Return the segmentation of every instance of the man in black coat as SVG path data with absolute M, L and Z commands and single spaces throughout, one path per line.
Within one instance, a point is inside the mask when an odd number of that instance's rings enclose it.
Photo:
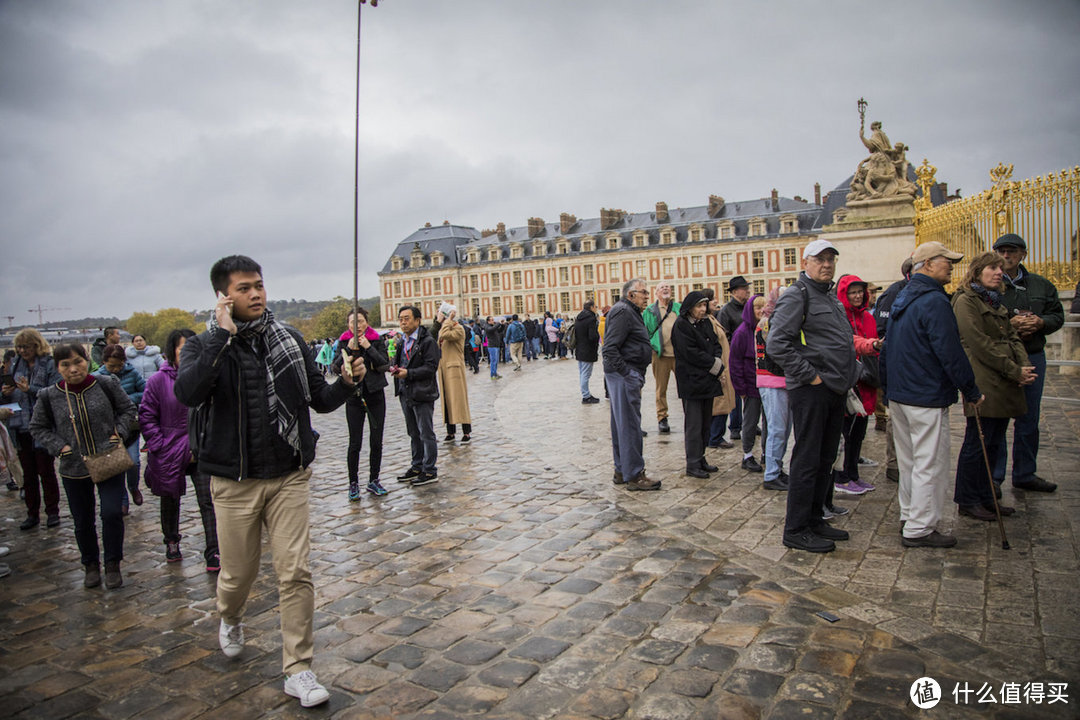
M 411 468 L 397 480 L 419 486 L 437 482 L 436 466 L 438 447 L 433 421 L 434 403 L 438 399 L 437 372 L 441 354 L 437 342 L 426 329 L 420 325 L 420 310 L 414 306 L 408 305 L 401 308 L 399 315 L 401 335 L 391 362 L 391 369 L 395 382 L 395 393 L 401 404 L 411 445 Z
M 728 284 L 728 292 L 731 298 L 725 305 L 718 310 L 716 316 L 727 336 L 729 344 L 735 331 L 742 322 L 742 315 L 745 304 L 751 295 L 749 283 L 743 276 L 739 275 L 731 278 Z M 740 439 L 742 423 L 742 407 L 741 396 L 735 395 L 735 407 L 729 415 L 729 421 L 730 439 L 735 440 Z
M 263 527 L 267 530 L 278 581 L 278 603 L 281 619 L 284 690 L 307 708 L 328 701 L 329 694 L 312 673 L 314 592 L 309 563 L 309 467 L 315 456 L 315 437 L 311 427 L 309 409 L 327 414 L 342 405 L 367 374 L 363 358 L 352 359 L 352 373 L 328 385 L 299 332 L 278 322 L 267 307 L 261 267 L 248 256 L 234 255 L 220 259 L 211 269 L 210 280 L 219 297 L 209 329 L 185 342 L 174 390 L 177 400 L 194 409 L 201 432 L 196 458 L 200 471 L 211 475 L 221 560 L 216 592 L 220 621 L 219 644 L 227 658 L 236 658 L 245 647 L 242 621 L 249 593 L 259 571 Z
M 598 361 L 599 344 L 598 319 L 595 309 L 595 303 L 590 300 L 585 302 L 583 309 L 575 319 L 575 353 L 579 367 L 579 383 L 582 404 L 595 404 L 601 401 L 590 394 L 589 384 L 594 364 Z
M 645 371 L 652 359 L 652 349 L 641 313 L 648 303 L 649 293 L 643 278 L 634 278 L 624 285 L 621 299 L 612 307 L 607 316 L 602 354 L 605 379 L 610 396 L 611 430 L 614 465 L 613 482 L 630 490 L 659 490 L 661 483 L 647 477 L 645 473 L 641 424 L 641 391 L 645 381 Z

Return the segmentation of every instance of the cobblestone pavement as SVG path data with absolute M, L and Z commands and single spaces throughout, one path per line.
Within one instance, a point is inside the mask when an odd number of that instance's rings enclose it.
M 22 718 L 334 717 L 339 718 L 721 718 L 1080 717 L 1080 604 L 1077 597 L 1080 441 L 1080 406 L 1058 402 L 1044 404 L 1042 474 L 1062 486 L 1053 496 L 1005 492 L 1019 512 L 1006 523 L 1012 550 L 1002 551 L 996 526 L 952 517 L 960 544 L 953 550 L 904 549 L 899 542 L 895 490 L 879 465 L 866 473 L 878 490 L 844 502 L 853 512 L 836 523 L 853 534 L 839 551 L 823 556 L 785 550 L 780 542 L 784 495 L 761 490 L 759 477 L 740 470 L 737 449 L 709 455 L 722 471 L 705 481 L 683 475 L 681 413 L 673 406 L 671 435 L 657 434 L 650 378 L 644 402 L 648 472 L 665 483 L 661 492 L 633 494 L 612 486 L 607 404 L 582 406 L 576 396 L 577 370 L 573 361 L 537 361 L 494 382 L 483 373 L 469 378 L 475 437 L 471 446 L 442 444 L 438 484 L 414 489 L 392 481 L 409 461 L 400 410 L 390 398 L 383 478 L 392 494 L 346 502 L 343 410 L 314 420 L 322 436 L 312 484 L 312 560 L 316 589 L 316 672 L 332 692 L 329 704 L 307 711 L 282 693 L 276 591 L 268 554 L 248 606 L 246 649 L 232 662 L 217 650 L 213 579 L 201 564 L 202 534 L 192 494 L 183 500 L 184 563 L 165 565 L 155 498 L 129 516 L 122 590 L 85 589 L 65 503 L 61 528 L 19 532 L 22 506 L 13 493 L 1 498 L 0 544 L 11 546 L 11 575 L 0 581 L 0 715 Z M 1002 703 L 1002 684 L 1068 682 L 1069 704 Z M 907 696 L 914 679 L 935 677 L 944 697 L 936 710 L 918 711 Z M 1080 398 L 1078 379 L 1053 376 L 1047 396 Z M 870 431 L 864 454 L 883 461 L 883 435 Z M 952 690 L 965 685 L 976 692 L 958 706 Z M 996 704 L 977 702 L 984 683 L 992 687 Z M 954 455 L 960 444 L 962 420 L 954 409 Z M 841 617 L 833 624 L 814 615 L 824 609 Z

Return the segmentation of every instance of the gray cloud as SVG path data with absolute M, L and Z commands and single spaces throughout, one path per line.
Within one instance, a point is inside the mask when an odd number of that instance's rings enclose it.
M 828 191 L 850 174 L 861 155 L 855 100 L 864 95 L 894 141 L 907 142 L 912 160 L 931 159 L 942 179 L 970 194 L 989 186 L 988 170 L 1001 161 L 1012 162 L 1020 179 L 1080 163 L 1079 7 L 1075 2 L 910 2 L 905 4 L 609 0 L 494 3 L 477 0 L 384 0 L 376 10 L 365 5 L 361 94 L 361 294 L 377 293 L 376 272 L 396 242 L 426 222 L 521 225 L 527 217 L 594 216 L 602 206 L 642 210 L 663 199 L 674 207 L 703 204 L 711 192 L 733 199 L 763 197 L 775 186 L 782 194 L 810 196 L 816 181 Z M 272 296 L 322 298 L 351 293 L 355 34 L 354 1 L 175 2 L 41 0 L 0 5 L 0 229 L 4 250 L 0 313 L 31 321 L 24 309 L 39 304 L 73 309 L 47 315 L 56 318 L 209 305 L 208 267 L 219 255 L 244 251 L 263 263 Z

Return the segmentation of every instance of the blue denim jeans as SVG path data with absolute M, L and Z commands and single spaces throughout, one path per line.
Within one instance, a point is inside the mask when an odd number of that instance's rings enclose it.
M 578 361 L 579 371 L 579 384 L 582 399 L 590 398 L 591 394 L 589 387 L 590 380 L 593 369 L 594 363 L 590 362 Z
M 776 480 L 782 470 L 782 461 L 787 448 L 787 442 L 792 430 L 792 421 L 788 405 L 788 394 L 785 388 L 758 388 L 767 421 L 767 436 L 764 450 L 766 463 L 765 467 L 764 482 Z
M 1029 362 L 1035 367 L 1036 381 L 1023 388 L 1027 406 L 1027 413 L 1014 419 L 1014 430 L 1012 448 L 1013 461 L 1012 478 L 1013 483 L 1030 481 L 1036 473 L 1037 456 L 1040 440 L 1039 423 L 1041 408 L 1041 399 L 1045 382 L 1046 366 L 1046 357 L 1044 352 L 1029 355 Z M 994 480 L 1000 484 L 1005 478 L 1007 462 L 1007 443 L 1003 442 L 994 458 Z
M 641 391 L 645 381 L 644 375 L 634 370 L 628 370 L 628 377 L 617 373 L 604 373 L 610 397 L 610 423 L 614 466 L 615 470 L 622 473 L 624 479 L 628 482 L 644 472 L 643 443 L 641 432 Z
M 490 373 L 491 377 L 496 377 L 499 360 L 501 352 L 501 348 L 494 348 L 488 347 Z

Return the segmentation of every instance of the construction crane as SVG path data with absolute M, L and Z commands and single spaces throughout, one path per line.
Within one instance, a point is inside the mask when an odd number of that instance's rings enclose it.
M 8 326 L 10 329 L 13 325 L 13 321 L 15 318 L 15 316 L 1 316 L 8 320 Z
M 64 307 L 42 307 L 40 303 L 37 307 L 28 309 L 27 312 L 36 312 L 38 315 L 38 324 L 39 326 L 43 324 L 43 313 L 51 311 L 59 311 L 70 310 L 70 308 Z

